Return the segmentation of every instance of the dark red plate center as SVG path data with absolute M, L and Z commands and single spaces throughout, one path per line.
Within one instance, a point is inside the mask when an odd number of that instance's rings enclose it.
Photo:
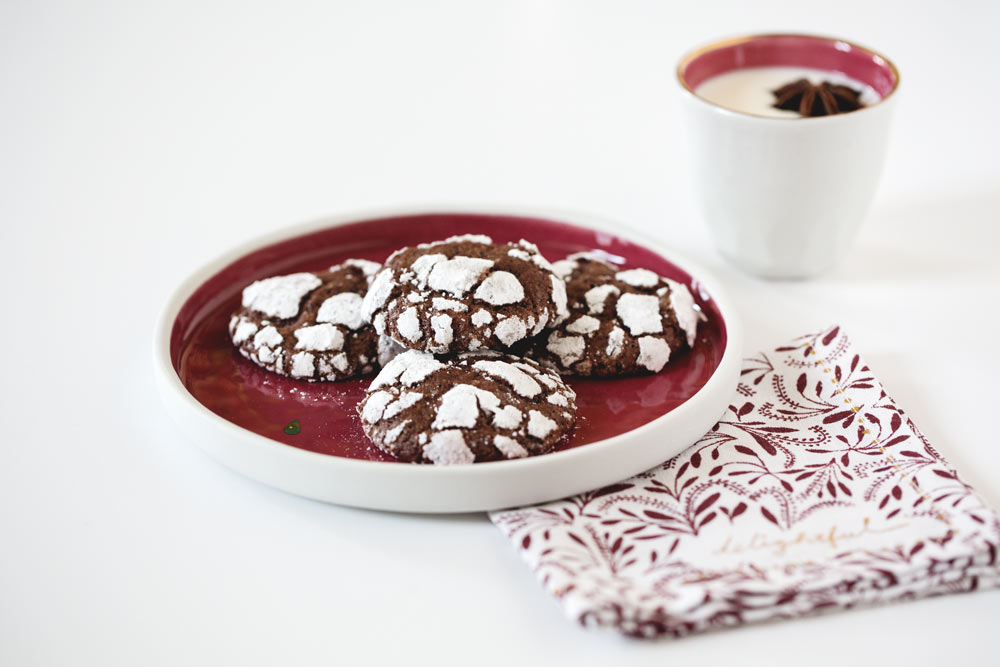
M 186 300 L 174 322 L 171 338 L 171 360 L 183 384 L 195 399 L 219 416 L 243 428 L 285 444 L 320 453 L 365 460 L 394 461 L 372 445 L 363 434 L 355 409 L 372 377 L 333 383 L 306 383 L 263 371 L 239 355 L 229 341 L 227 327 L 231 313 L 238 307 L 243 287 L 259 278 L 301 271 L 319 271 L 353 256 L 381 262 L 396 248 L 468 233 L 488 234 L 499 244 L 524 238 L 535 243 L 551 262 L 577 251 L 597 249 L 621 258 L 627 268 L 642 267 L 689 285 L 708 320 L 700 325 L 695 348 L 675 356 L 661 374 L 610 380 L 569 380 L 577 394 L 578 420 L 575 430 L 562 448 L 576 447 L 622 434 L 657 418 L 689 399 L 706 383 L 720 363 L 726 343 L 726 326 L 710 295 L 684 271 L 652 251 L 611 234 L 548 220 L 502 215 L 464 214 L 428 214 L 378 219 L 322 229 L 261 248 L 233 262 L 206 281 Z

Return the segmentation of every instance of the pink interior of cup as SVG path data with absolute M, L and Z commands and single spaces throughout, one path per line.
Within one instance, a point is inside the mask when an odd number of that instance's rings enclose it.
M 724 42 L 717 48 L 708 48 L 682 63 L 679 73 L 683 83 L 692 91 L 705 81 L 726 72 L 745 68 L 779 66 L 805 67 L 838 72 L 869 86 L 882 98 L 888 96 L 898 84 L 898 76 L 893 66 L 883 57 L 865 49 L 840 40 L 804 35 L 762 35 L 744 40 Z

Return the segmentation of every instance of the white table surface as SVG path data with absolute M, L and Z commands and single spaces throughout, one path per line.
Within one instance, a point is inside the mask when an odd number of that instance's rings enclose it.
M 733 295 L 745 321 L 748 352 L 837 321 L 848 329 L 884 384 L 942 452 L 994 506 L 1000 506 L 1000 445 L 988 420 L 997 412 L 1000 190 L 996 31 L 998 3 L 835 2 L 405 2 L 260 4 L 245 2 L 9 2 L 0 3 L 0 215 L 3 297 L 0 469 L 0 665 L 544 664 L 721 664 L 724 659 L 750 664 L 976 664 L 994 656 L 1000 591 L 956 596 L 717 633 L 671 642 L 642 643 L 581 629 L 567 621 L 484 514 L 444 517 L 394 515 L 328 506 L 272 490 L 223 469 L 184 441 L 162 410 L 151 377 L 151 328 L 166 296 L 191 270 L 246 239 L 307 219 L 372 207 L 446 202 L 555 207 L 601 214 L 646 232 L 707 266 Z M 674 93 L 673 65 L 687 47 L 724 35 L 779 29 L 837 34 L 883 50 L 897 62 L 904 79 L 883 182 L 853 254 L 832 274 L 806 283 L 770 283 L 739 274 L 714 253 L 691 196 Z

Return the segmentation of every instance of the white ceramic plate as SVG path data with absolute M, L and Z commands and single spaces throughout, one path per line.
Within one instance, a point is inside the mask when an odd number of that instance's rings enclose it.
M 702 269 L 647 240 L 640 241 L 616 231 L 621 225 L 576 214 L 515 210 L 463 210 L 436 208 L 350 215 L 309 223 L 252 242 L 208 264 L 185 281 L 169 299 L 158 323 L 154 347 L 155 371 L 165 408 L 186 436 L 219 462 L 253 479 L 295 494 L 338 504 L 407 512 L 460 512 L 488 510 L 543 502 L 611 484 L 650 468 L 681 452 L 712 427 L 727 408 L 739 379 L 742 339 L 739 322 L 725 294 Z M 523 237 L 536 242 L 551 261 L 575 250 L 599 248 L 633 266 L 643 266 L 688 282 L 710 320 L 701 326 L 695 349 L 672 361 L 663 375 L 623 380 L 571 382 L 581 396 L 579 426 L 565 450 L 533 458 L 458 466 L 411 465 L 393 462 L 361 439 L 353 404 L 370 378 L 347 383 L 309 384 L 278 378 L 256 368 L 228 349 L 223 324 L 236 305 L 241 287 L 263 276 L 325 267 L 350 255 L 382 260 L 392 248 L 455 233 L 490 233 L 499 243 Z M 283 433 L 284 415 L 309 410 L 301 438 Z M 314 410 L 325 401 L 334 406 L 321 413 Z M 315 414 L 335 414 L 329 421 L 315 419 Z

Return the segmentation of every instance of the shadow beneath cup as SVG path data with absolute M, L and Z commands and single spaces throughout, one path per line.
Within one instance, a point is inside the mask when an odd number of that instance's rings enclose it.
M 1000 225 L 997 220 L 997 213 L 1000 209 L 1000 191 L 977 191 L 948 197 L 931 199 L 918 198 L 875 209 L 864 224 L 859 237 L 844 261 L 819 279 L 833 282 L 866 283 L 919 279 L 947 279 L 996 276 L 996 252 L 1000 244 Z

